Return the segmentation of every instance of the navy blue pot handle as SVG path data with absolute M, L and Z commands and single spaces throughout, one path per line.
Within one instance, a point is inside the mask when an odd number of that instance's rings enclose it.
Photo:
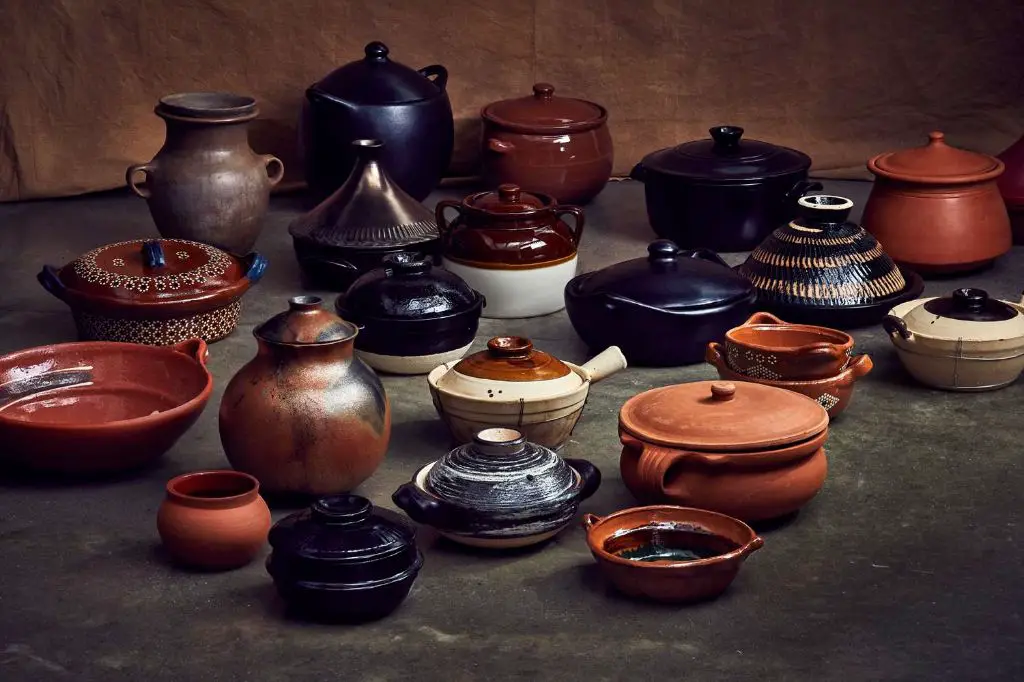
M 58 269 L 50 265 L 44 265 L 42 269 L 37 275 L 37 279 L 42 286 L 50 293 L 57 298 L 63 300 L 65 299 L 66 286 L 61 282 Z
M 565 458 L 564 461 L 571 467 L 578 472 L 583 482 L 578 499 L 581 501 L 589 498 L 597 491 L 601 484 L 602 480 L 602 475 L 599 469 L 587 460 L 572 458 Z
M 726 267 L 730 267 L 717 253 L 711 250 L 703 248 L 698 249 L 689 250 L 682 253 L 683 257 L 694 258 L 716 263 Z
M 254 284 L 260 280 L 264 274 L 268 264 L 266 257 L 259 253 L 253 252 L 246 258 L 251 262 L 246 272 L 245 277 L 249 280 L 250 284 Z
M 153 269 L 165 267 L 166 263 L 165 255 L 159 241 L 151 240 L 143 242 L 142 249 L 142 255 L 143 263 L 146 268 Z
M 795 204 L 797 200 L 809 192 L 814 191 L 822 191 L 824 188 L 820 182 L 804 180 L 800 180 L 789 191 L 786 195 L 786 201 L 790 203 Z
M 446 68 L 438 64 L 425 66 L 417 72 L 427 78 L 434 77 L 433 82 L 443 94 L 446 90 L 446 86 L 448 78 L 448 73 Z
M 442 501 L 426 494 L 413 483 L 409 482 L 399 487 L 392 495 L 392 502 L 417 523 L 441 529 L 452 526 L 450 508 Z

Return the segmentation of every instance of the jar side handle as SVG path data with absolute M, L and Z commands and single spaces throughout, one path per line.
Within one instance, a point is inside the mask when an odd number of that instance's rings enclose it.
M 898 335 L 906 341 L 912 341 L 913 335 L 909 330 L 903 319 L 895 315 L 889 314 L 883 320 L 881 324 L 890 337 Z
M 574 225 L 570 227 L 573 245 L 577 248 L 579 248 L 585 222 L 585 217 L 582 208 L 574 206 L 557 206 L 555 209 L 555 218 L 559 219 L 567 215 L 572 215 L 574 218 Z
M 434 64 L 419 69 L 418 73 L 431 80 L 441 93 L 445 92 L 448 79 L 448 72 L 446 68 L 439 64 Z
M 624 433 L 619 436 L 623 447 L 620 463 L 624 480 L 632 481 L 639 489 L 633 492 L 639 497 L 655 501 L 664 501 L 667 497 L 676 500 L 685 500 L 690 498 L 690 493 L 672 471 L 673 466 L 687 455 L 686 453 L 648 444 L 628 434 Z M 626 472 L 626 468 L 632 468 L 632 472 Z
M 399 487 L 392 495 L 392 501 L 412 519 L 418 523 L 429 526 L 442 529 L 450 526 L 451 510 L 441 501 L 425 494 L 413 483 L 409 482 Z
M 447 209 L 453 209 L 457 214 L 456 220 L 464 216 L 461 202 L 447 199 L 438 202 L 435 207 L 435 219 L 439 233 L 442 246 L 442 252 L 446 251 L 450 243 L 454 230 L 453 226 L 455 221 L 449 221 L 444 214 Z
M 136 175 L 140 172 L 144 174 L 147 183 L 156 170 L 156 165 L 152 162 L 148 163 L 131 165 L 127 168 L 125 176 L 128 187 L 138 196 L 144 199 L 148 199 L 151 195 L 151 190 L 146 187 L 139 186 L 136 181 Z
M 274 187 L 283 179 L 285 171 L 283 162 L 274 155 L 264 154 L 259 157 L 261 161 L 264 165 L 267 173 L 270 187 Z

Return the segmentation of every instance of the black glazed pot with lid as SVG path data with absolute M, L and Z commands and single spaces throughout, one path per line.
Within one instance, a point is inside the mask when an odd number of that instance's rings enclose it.
M 660 237 L 672 239 L 683 247 L 702 247 L 724 252 L 751 250 L 776 227 L 794 216 L 796 199 L 808 191 L 823 189 L 819 183 L 806 181 L 811 162 L 810 156 L 797 150 L 762 141 L 743 138 L 743 127 L 720 125 L 710 129 L 711 138 L 689 142 L 650 153 L 632 169 L 631 177 L 644 183 L 648 215 L 651 226 Z
M 420 469 L 412 481 L 400 487 L 393 495 L 392 500 L 416 521 L 433 527 L 447 537 L 463 544 L 496 547 L 518 547 L 545 541 L 573 521 L 580 502 L 595 493 L 601 482 L 601 472 L 589 462 L 579 459 L 564 459 L 548 448 L 528 442 L 521 432 L 508 428 L 490 428 L 479 432 L 471 443 L 456 448 L 440 459 Z
M 707 343 L 721 339 L 726 331 L 742 323 L 752 313 L 756 294 L 751 283 L 732 269 L 715 253 L 706 249 L 682 250 L 673 241 L 661 239 L 649 244 L 647 257 L 622 262 L 594 272 L 578 275 L 565 288 L 566 311 L 577 334 L 591 349 L 618 345 L 631 365 L 650 366 L 676 366 L 703 362 Z
M 300 128 L 305 160 L 306 179 L 317 200 L 323 199 L 344 182 L 355 163 L 355 155 L 348 145 L 353 139 L 366 138 L 383 139 L 388 145 L 384 159 L 397 184 L 418 201 L 424 200 L 448 168 L 454 143 L 453 115 L 446 88 L 449 72 L 437 63 L 417 70 L 393 60 L 385 43 L 375 41 L 365 45 L 363 58 L 339 67 L 307 89 Z
M 359 277 L 335 303 L 338 315 L 360 326 L 361 332 L 355 343 L 357 353 L 371 366 L 385 372 L 405 374 L 427 373 L 438 365 L 462 358 L 475 338 L 485 299 L 457 275 L 434 266 L 431 258 L 421 253 L 398 252 L 384 258 L 382 266 Z
M 403 524 L 386 518 L 374 510 L 368 499 L 354 495 L 339 495 L 320 498 L 308 509 L 291 515 L 277 522 L 269 532 L 269 543 L 273 549 L 265 564 L 280 594 L 298 612 L 309 617 L 344 620 L 369 620 L 385 616 L 395 610 L 407 595 L 423 563 L 423 558 L 416 546 L 414 532 Z

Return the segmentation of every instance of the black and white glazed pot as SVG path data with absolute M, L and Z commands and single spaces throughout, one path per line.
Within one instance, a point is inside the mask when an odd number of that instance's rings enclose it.
M 551 538 L 573 521 L 580 503 L 595 493 L 601 482 L 601 472 L 590 462 L 580 459 L 563 459 L 550 449 L 527 441 L 519 431 L 506 428 L 490 428 L 479 432 L 472 443 L 458 447 L 442 458 L 421 468 L 412 481 L 401 486 L 392 496 L 393 501 L 415 521 L 434 528 L 443 536 L 461 544 L 485 548 L 508 549 L 538 544 Z

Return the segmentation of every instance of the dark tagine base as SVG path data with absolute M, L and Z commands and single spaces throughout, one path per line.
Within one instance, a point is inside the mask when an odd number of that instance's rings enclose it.
M 333 587 L 329 585 L 297 584 L 277 584 L 278 592 L 287 603 L 286 615 L 298 619 L 326 623 L 358 624 L 380 620 L 397 610 L 408 595 L 416 578 L 422 559 L 406 575 L 386 585 L 375 585 L 367 588 Z

